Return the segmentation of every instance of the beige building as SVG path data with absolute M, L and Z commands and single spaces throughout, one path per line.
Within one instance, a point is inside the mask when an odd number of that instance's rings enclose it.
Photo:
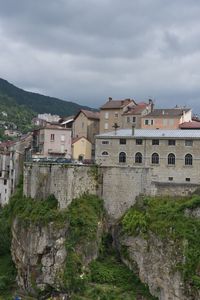
M 154 109 L 153 111 L 146 115 L 141 118 L 141 128 L 146 129 L 178 129 L 181 123 L 188 122 L 192 120 L 192 111 L 191 109 L 181 108 L 174 108 L 172 109 Z
M 136 106 L 136 102 L 132 99 L 117 100 L 113 100 L 110 96 L 109 99 L 104 105 L 100 107 L 100 133 L 108 132 L 113 131 L 113 127 L 115 123 L 121 128 L 123 123 L 122 119 L 123 119 L 122 115 L 126 112 L 132 108 Z
M 113 166 L 134 168 L 134 167 L 151 170 L 151 181 L 163 183 L 200 184 L 200 130 L 150 130 L 138 129 L 132 130 L 126 129 L 117 131 L 116 136 L 114 131 L 107 134 L 102 134 L 96 137 L 96 163 L 103 166 Z
M 35 157 L 62 157 L 71 158 L 71 129 L 69 128 L 64 128 L 58 125 L 53 125 L 47 124 L 45 128 L 38 129 L 33 132 L 33 144 L 32 149 L 33 147 L 32 156 Z
M 91 158 L 92 146 L 91 142 L 90 142 L 84 137 L 78 137 L 80 138 L 75 138 L 72 143 L 72 157 L 73 159 L 81 161 L 86 160 L 90 160 Z

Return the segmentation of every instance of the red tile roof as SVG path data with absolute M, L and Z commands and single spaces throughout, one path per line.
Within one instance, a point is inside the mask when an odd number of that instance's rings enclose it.
M 135 106 L 131 108 L 126 112 L 122 115 L 140 115 L 143 111 L 144 110 L 150 105 L 148 104 L 143 102 L 141 103 L 140 103 Z
M 196 121 L 192 121 L 188 122 L 185 122 L 179 125 L 179 128 L 182 129 L 200 129 L 200 122 Z
M 72 140 L 72 144 L 73 144 L 79 140 L 83 138 L 89 142 L 90 143 L 91 143 L 86 137 L 82 136 L 80 137 L 75 138 Z
M 136 105 L 136 102 L 132 99 L 117 100 L 113 100 L 110 98 L 104 105 L 99 108 L 102 109 L 118 109 L 122 108 L 132 102 Z
M 78 117 L 81 112 L 89 119 L 99 120 L 100 118 L 100 113 L 98 112 L 91 111 L 87 110 L 83 110 L 83 109 L 79 111 L 75 117 L 74 120 Z

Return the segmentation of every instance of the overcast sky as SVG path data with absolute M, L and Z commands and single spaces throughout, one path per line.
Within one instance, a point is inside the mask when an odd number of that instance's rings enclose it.
M 137 102 L 153 99 L 157 107 L 172 107 L 177 104 L 193 107 L 194 112 L 200 113 L 200 2 L 196 0 L 16 0 L 0 0 L 0 77 L 1 77 L 22 88 L 28 90 L 98 108 L 110 96 L 115 99 L 134 98 Z

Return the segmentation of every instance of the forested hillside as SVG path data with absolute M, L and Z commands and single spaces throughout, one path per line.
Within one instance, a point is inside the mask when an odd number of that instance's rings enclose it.
M 31 122 L 32 118 L 37 114 L 32 111 L 32 110 L 22 105 L 18 105 L 15 100 L 7 96 L 0 93 L 0 124 L 1 130 L 0 128 L 0 133 L 1 135 L 4 130 L 5 126 L 9 129 L 16 129 L 15 126 L 16 125 L 18 130 L 21 132 L 25 132 L 29 131 L 32 127 L 31 126 Z
M 17 104 L 26 106 L 27 107 L 33 111 L 37 113 L 46 113 L 57 114 L 61 116 L 67 116 L 75 114 L 81 109 L 85 108 L 90 110 L 92 109 L 85 106 L 82 106 L 73 102 L 66 101 L 51 97 L 35 93 L 25 91 L 17 87 L 5 80 L 0 78 L 0 95 L 4 95 L 9 97 L 16 101 Z

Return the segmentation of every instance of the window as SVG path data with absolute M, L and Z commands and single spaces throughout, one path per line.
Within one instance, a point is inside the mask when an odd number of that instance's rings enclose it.
M 5 178 L 4 180 L 4 185 L 8 184 L 7 183 L 7 180 Z
M 159 140 L 157 139 L 153 139 L 152 141 L 152 145 L 159 145 Z
M 103 139 L 102 144 L 106 145 L 110 143 L 109 142 L 108 140 L 104 140 Z
M 117 118 L 118 118 L 118 114 L 119 113 L 115 112 L 114 117 Z
M 175 155 L 172 153 L 171 152 L 168 156 L 168 165 L 175 165 Z
M 120 144 L 121 144 L 125 145 L 126 143 L 126 139 L 121 139 L 119 140 Z
M 105 112 L 105 119 L 108 119 L 109 117 L 109 112 Z
M 104 129 L 108 129 L 108 123 L 105 123 L 104 125 Z
M 121 163 L 125 163 L 126 161 L 126 153 L 124 152 L 120 152 L 119 155 L 119 162 Z
M 169 182 L 170 181 L 173 181 L 173 177 L 168 177 Z
M 135 163 L 142 163 L 142 154 L 139 152 L 138 151 L 135 155 Z
M 136 117 L 133 117 L 132 120 L 133 123 L 137 122 L 136 121 Z
M 102 154 L 102 156 L 108 156 L 109 155 L 107 151 L 103 151 Z
M 55 139 L 55 134 L 51 134 L 50 139 L 52 141 L 56 140 Z
M 143 141 L 142 139 L 136 139 L 136 145 L 142 145 Z
M 159 155 L 157 153 L 153 153 L 152 156 L 152 164 L 159 164 Z
M 61 135 L 61 141 L 65 141 L 65 135 Z
M 130 117 L 127 117 L 127 123 L 130 123 Z
M 151 125 L 153 125 L 153 120 L 151 120 Z
M 193 158 L 191 154 L 186 154 L 185 157 L 185 165 L 192 165 L 193 163 Z
M 185 146 L 193 146 L 193 140 L 185 140 Z
M 190 178 L 185 178 L 186 183 L 187 182 L 190 182 Z
M 171 146 L 175 146 L 176 144 L 176 140 L 174 140 L 170 139 L 169 141 L 168 139 L 168 145 Z
M 149 120 L 147 119 L 143 121 L 145 122 L 144 123 L 145 125 L 149 125 Z
M 82 122 L 82 128 L 84 128 L 84 122 Z

